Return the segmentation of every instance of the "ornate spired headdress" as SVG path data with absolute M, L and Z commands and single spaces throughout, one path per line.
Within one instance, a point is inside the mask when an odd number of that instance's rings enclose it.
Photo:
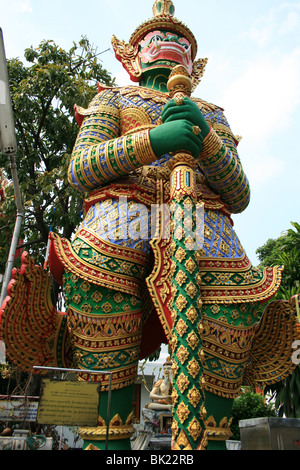
M 194 62 L 197 52 L 197 42 L 194 35 L 186 25 L 174 17 L 175 9 L 172 0 L 155 0 L 153 7 L 153 17 L 142 24 L 134 31 L 130 38 L 129 43 L 125 43 L 125 41 L 119 41 L 114 35 L 112 38 L 112 43 L 117 59 L 121 62 L 133 81 L 139 82 L 142 72 L 138 61 L 139 43 L 147 34 L 156 30 L 165 30 L 179 34 L 190 42 L 192 50 L 192 59 Z M 204 71 L 208 59 L 200 59 L 194 63 L 192 76 L 193 88 L 199 83 Z
M 153 7 L 153 18 L 145 22 L 136 29 L 130 38 L 129 43 L 134 46 L 138 44 L 148 33 L 158 29 L 162 29 L 177 33 L 186 38 L 190 43 L 192 47 L 192 59 L 195 59 L 197 52 L 197 42 L 194 35 L 187 26 L 174 17 L 175 12 L 175 8 L 171 0 L 155 0 Z

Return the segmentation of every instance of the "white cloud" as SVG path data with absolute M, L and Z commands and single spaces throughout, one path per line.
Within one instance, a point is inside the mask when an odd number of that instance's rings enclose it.
M 33 6 L 32 8 L 31 0 L 15 0 L 11 2 L 11 7 L 15 12 L 24 13 L 33 13 Z
M 287 16 L 279 30 L 279 34 L 284 34 L 294 30 L 299 27 L 300 23 L 300 17 L 298 12 L 294 11 L 290 12 L 289 12 Z
M 126 70 L 122 68 L 122 66 L 120 63 L 120 69 L 115 75 L 116 80 L 116 84 L 119 86 L 123 86 L 134 85 L 134 84 L 130 79 L 128 72 L 126 72 Z
M 288 54 L 285 54 L 280 57 L 275 56 L 263 57 L 254 62 L 246 69 L 224 90 L 221 102 L 225 109 L 230 109 L 230 121 L 234 132 L 247 136 L 247 139 L 266 139 L 275 132 L 277 132 L 290 124 L 293 114 L 300 102 L 300 47 Z
M 248 154 L 243 154 L 243 165 L 250 182 L 251 188 L 252 191 L 256 191 L 260 187 L 264 186 L 270 181 L 279 177 L 284 172 L 285 168 L 285 162 L 265 153 L 262 149 L 259 149 L 259 155 L 256 150 L 251 153 L 251 157 L 247 158 L 247 155 Z M 246 159 L 247 159 L 247 164 L 244 163 Z
M 252 28 L 248 31 L 244 33 L 244 36 L 248 37 L 259 46 L 263 47 L 285 34 L 299 30 L 300 22 L 300 2 L 285 2 L 275 7 L 270 8 L 268 15 L 258 18 L 253 24 Z

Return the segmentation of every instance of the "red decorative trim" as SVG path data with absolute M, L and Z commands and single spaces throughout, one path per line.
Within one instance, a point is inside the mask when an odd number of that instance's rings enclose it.
M 138 366 L 133 366 L 129 368 L 121 368 L 117 370 L 113 371 L 112 378 L 112 389 L 114 390 L 123 388 L 135 382 L 137 374 L 137 370 Z M 104 375 L 90 374 L 83 372 L 79 372 L 77 375 L 78 380 L 84 381 L 88 381 L 97 382 L 101 383 L 101 391 L 106 391 L 109 384 L 109 376 Z
M 1 307 L 0 318 L 0 337 L 5 342 L 7 358 L 23 371 L 32 372 L 33 366 L 56 366 L 65 367 L 70 366 L 70 346 L 65 314 L 58 312 L 52 304 L 50 293 L 51 285 L 51 279 L 47 272 L 41 267 L 36 265 L 26 252 L 21 257 L 21 270 L 15 268 L 12 272 L 12 277 L 7 290 L 7 296 Z
M 281 279 L 283 268 L 278 266 L 271 268 L 266 268 L 262 271 L 257 283 L 240 286 L 236 285 L 232 286 L 222 285 L 212 286 L 200 285 L 201 299 L 204 304 L 227 304 L 257 302 L 263 303 L 272 298 L 280 287 Z M 154 268 L 151 274 L 147 279 L 148 288 L 153 302 L 155 306 L 168 341 L 172 340 L 171 301 L 172 303 L 171 286 L 169 283 L 167 275 L 170 268 L 170 262 L 168 250 L 169 246 L 165 239 L 151 243 L 155 258 Z M 199 272 L 201 277 L 210 272 L 223 272 L 240 273 L 250 271 L 254 269 L 246 255 L 237 259 L 205 258 L 201 259 L 199 263 Z
M 125 275 L 108 272 L 101 268 L 89 264 L 78 256 L 73 250 L 70 242 L 64 238 L 60 239 L 56 234 L 50 233 L 51 244 L 49 254 L 49 266 L 52 274 L 56 281 L 62 285 L 63 280 L 62 276 L 65 269 L 66 269 L 81 278 L 96 285 L 107 287 L 134 295 L 138 295 L 141 285 L 141 281 Z M 130 248 L 120 247 L 98 238 L 93 233 L 86 229 L 82 229 L 78 234 L 81 238 L 86 239 L 89 244 L 94 246 L 96 250 L 109 256 L 118 258 L 122 257 L 128 261 L 144 265 L 148 264 L 148 256 L 136 250 Z
M 75 118 L 77 123 L 79 126 L 80 127 L 81 127 L 83 122 L 84 116 L 83 116 L 79 113 L 76 105 L 74 105 Z
M 237 285 L 232 286 L 224 285 L 218 285 L 214 286 L 210 285 L 201 285 L 201 298 L 204 303 L 228 303 L 265 302 L 273 297 L 276 293 L 280 286 L 282 274 L 284 268 L 279 266 L 265 268 L 259 272 L 260 276 L 256 283 L 254 280 L 251 284 Z M 216 272 L 225 273 L 246 273 L 256 269 L 252 265 L 247 256 L 243 255 L 240 259 L 224 259 L 220 258 L 216 259 L 208 258 L 201 259 L 199 263 L 200 273 L 203 278 L 206 273 L 212 273 Z
M 88 212 L 91 206 L 95 205 L 97 203 L 105 200 L 111 198 L 127 197 L 129 200 L 133 200 L 139 203 L 145 204 L 148 206 L 155 203 L 155 196 L 148 195 L 144 188 L 135 183 L 131 184 L 113 184 L 113 183 L 103 188 L 98 189 L 90 193 L 88 198 L 85 201 L 85 212 Z

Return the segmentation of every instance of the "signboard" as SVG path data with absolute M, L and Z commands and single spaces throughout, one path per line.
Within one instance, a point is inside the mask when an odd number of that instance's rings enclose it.
M 99 383 L 68 381 L 53 381 L 49 379 L 45 379 L 42 384 L 37 420 L 39 424 L 57 425 L 66 426 L 97 426 L 98 422 L 99 394 Z
M 14 400 L 16 399 L 10 400 L 4 400 L 0 399 L 0 421 L 23 421 L 25 420 L 31 422 L 35 422 L 37 418 L 38 405 L 38 401 L 34 401 Z
M 15 132 L 15 127 L 11 102 L 6 58 L 5 53 L 2 30 L 0 27 L 0 151 L 5 154 L 12 154 L 16 153 L 17 147 Z

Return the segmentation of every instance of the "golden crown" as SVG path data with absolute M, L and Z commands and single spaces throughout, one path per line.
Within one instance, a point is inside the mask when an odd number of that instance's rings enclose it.
M 135 30 L 131 36 L 129 42 L 121 41 L 115 36 L 112 37 L 112 45 L 117 59 L 121 61 L 124 67 L 130 75 L 132 81 L 139 82 L 142 72 L 138 62 L 139 43 L 147 34 L 156 30 L 165 30 L 179 34 L 189 41 L 192 50 L 193 70 L 191 77 L 193 85 L 193 90 L 198 85 L 204 73 L 205 67 L 207 63 L 207 59 L 199 59 L 195 61 L 197 50 L 197 42 L 194 35 L 187 26 L 174 17 L 175 9 L 172 0 L 155 0 L 153 7 L 153 17 L 146 21 Z
M 195 59 L 197 52 L 197 42 L 194 35 L 186 25 L 174 17 L 175 9 L 172 0 L 155 0 L 152 10 L 153 10 L 153 18 L 146 21 L 135 30 L 131 36 L 129 42 L 132 46 L 136 46 L 148 33 L 153 31 L 156 29 L 164 29 L 168 31 L 175 32 L 186 38 L 190 42 L 192 49 L 192 59 Z

